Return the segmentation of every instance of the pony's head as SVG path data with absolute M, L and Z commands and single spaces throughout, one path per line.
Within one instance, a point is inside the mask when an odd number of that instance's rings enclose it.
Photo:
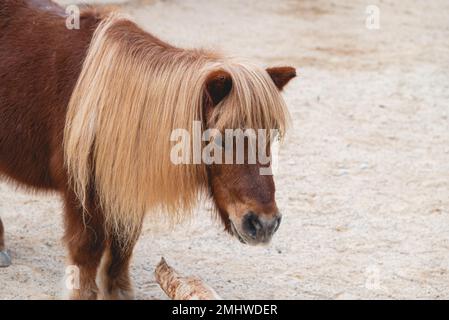
M 282 136 L 288 121 L 288 112 L 279 91 L 295 74 L 295 70 L 289 67 L 264 69 L 223 57 L 215 53 L 201 50 L 185 50 L 173 47 L 148 34 L 128 20 L 116 15 L 112 15 L 101 23 L 95 32 L 69 103 L 64 134 L 65 160 L 71 184 L 81 203 L 85 206 L 90 190 L 94 190 L 105 216 L 107 231 L 119 234 L 125 246 L 140 229 L 142 218 L 145 212 L 162 211 L 175 221 L 193 211 L 202 193 L 209 191 L 227 230 L 245 242 L 253 244 L 268 241 L 279 225 L 281 217 L 275 202 L 273 176 L 260 174 L 262 162 L 224 163 L 173 163 L 171 159 L 174 143 L 171 139 L 174 131 L 180 130 L 194 137 L 193 123 L 200 122 L 200 134 L 210 128 L 222 133 L 227 129 L 277 129 Z M 195 156 L 189 151 L 186 158 Z M 245 145 L 246 156 L 249 145 Z
M 211 143 L 218 144 L 223 151 L 218 160 L 207 165 L 208 180 L 210 192 L 226 230 L 244 243 L 251 244 L 268 243 L 280 225 L 282 217 L 275 200 L 275 184 L 269 166 L 262 154 L 271 156 L 270 148 L 274 134 L 284 135 L 288 120 L 288 113 L 280 93 L 283 88 L 296 74 L 295 69 L 290 67 L 269 68 L 265 70 L 249 64 L 233 64 L 208 74 L 205 87 L 206 97 L 204 108 L 205 128 L 218 129 L 219 139 L 211 139 Z M 239 151 L 244 155 L 238 155 Z

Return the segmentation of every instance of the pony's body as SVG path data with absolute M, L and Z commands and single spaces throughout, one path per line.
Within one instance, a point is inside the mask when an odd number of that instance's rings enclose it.
M 132 296 L 128 267 L 133 247 L 138 237 L 144 212 L 156 207 L 170 211 L 191 210 L 200 191 L 209 189 L 227 229 L 235 231 L 243 242 L 267 242 L 279 224 L 274 196 L 274 185 L 271 177 L 253 176 L 254 166 L 241 165 L 235 168 L 199 165 L 185 169 L 168 164 L 168 135 L 172 129 L 189 126 L 192 120 L 201 120 L 205 127 L 213 123 L 220 129 L 230 126 L 251 125 L 255 127 L 284 126 L 284 106 L 277 93 L 294 75 L 292 68 L 268 69 L 269 73 L 230 63 L 214 53 L 198 50 L 184 50 L 172 47 L 138 28 L 134 23 L 88 9 L 82 11 L 79 30 L 67 30 L 63 10 L 47 0 L 3 0 L 0 8 L 0 175 L 32 190 L 57 191 L 63 196 L 65 211 L 65 241 L 68 247 L 70 262 L 80 268 L 80 288 L 72 293 L 74 298 L 97 298 L 98 290 L 95 278 L 100 265 L 101 292 L 105 298 L 128 298 Z M 246 96 L 244 107 L 232 111 L 229 105 L 222 112 L 214 106 L 239 103 L 242 94 Z M 0 219 L 0 254 L 6 255 L 3 242 L 3 227 Z M 226 179 L 234 179 L 232 187 L 222 187 Z M 245 90 L 261 90 L 260 94 L 244 93 Z M 247 177 L 236 183 L 236 176 Z M 255 234 L 246 238 L 247 229 Z M 264 215 L 260 220 L 254 212 Z M 232 202 L 232 209 L 226 206 Z
M 67 178 L 64 168 L 64 155 L 62 141 L 68 102 L 82 67 L 82 62 L 94 31 L 100 20 L 93 14 L 86 14 L 82 20 L 80 30 L 67 31 L 64 18 L 55 12 L 43 12 L 27 5 L 22 0 L 12 1 L 8 0 L 0 5 L 0 82 L 0 171 L 23 185 L 42 190 L 65 190 Z

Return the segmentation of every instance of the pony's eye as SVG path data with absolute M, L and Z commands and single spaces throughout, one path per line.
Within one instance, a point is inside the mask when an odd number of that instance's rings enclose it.
M 228 149 L 229 149 L 232 144 L 233 143 L 226 143 L 227 140 L 220 135 L 218 135 L 214 137 L 214 143 L 219 147 L 227 150 Z
M 274 136 L 274 140 L 278 142 L 282 141 L 281 140 L 281 135 L 276 133 Z
M 224 140 L 221 135 L 216 135 L 213 139 L 214 142 L 218 147 L 225 148 L 225 144 Z
M 213 142 L 219 147 L 223 149 L 228 150 L 233 148 L 234 141 L 232 137 L 232 136 L 226 138 L 226 136 L 218 135 L 214 137 Z
M 280 142 L 281 140 L 281 136 L 277 130 L 276 131 L 271 133 L 271 142 Z

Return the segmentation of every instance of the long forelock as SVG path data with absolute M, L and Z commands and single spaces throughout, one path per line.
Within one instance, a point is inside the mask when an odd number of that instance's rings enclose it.
M 260 67 L 247 62 L 236 62 L 230 59 L 230 62 L 224 63 L 222 68 L 230 74 L 232 78 L 232 88 L 229 94 L 214 110 L 209 125 L 223 131 L 226 129 L 256 129 L 278 130 L 282 137 L 288 128 L 290 121 L 290 116 L 284 101 L 279 91 L 266 71 Z

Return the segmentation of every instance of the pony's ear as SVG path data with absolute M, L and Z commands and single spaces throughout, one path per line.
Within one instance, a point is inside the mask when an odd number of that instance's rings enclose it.
M 285 85 L 293 78 L 296 77 L 296 72 L 295 68 L 291 67 L 274 67 L 272 68 L 267 68 L 266 70 L 279 90 L 282 90 Z
M 231 75 L 227 72 L 222 70 L 218 70 L 211 73 L 208 77 L 206 81 L 206 93 L 212 102 L 214 107 L 225 98 L 229 93 L 232 87 L 232 80 Z

